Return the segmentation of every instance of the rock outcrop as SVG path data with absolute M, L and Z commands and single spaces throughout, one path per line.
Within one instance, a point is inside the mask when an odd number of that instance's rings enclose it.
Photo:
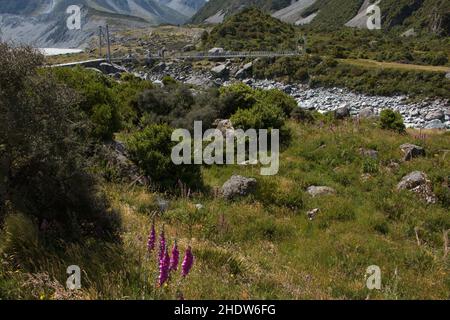
M 437 202 L 437 198 L 433 191 L 431 182 L 428 177 L 424 172 L 419 171 L 415 171 L 402 178 L 401 182 L 397 186 L 397 190 L 408 190 L 417 194 L 421 199 L 429 204 L 433 204 Z

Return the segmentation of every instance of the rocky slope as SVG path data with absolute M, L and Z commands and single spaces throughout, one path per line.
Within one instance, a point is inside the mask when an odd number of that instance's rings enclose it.
M 182 24 L 204 4 L 205 0 L 26 0 L 20 1 L 0 0 L 0 36 L 3 41 L 13 41 L 17 43 L 26 43 L 43 47 L 53 46 L 58 47 L 75 47 L 86 45 L 86 41 L 97 31 L 99 25 L 107 23 L 118 28 L 135 28 L 148 25 L 169 24 Z M 82 10 L 82 30 L 67 30 L 66 21 L 69 16 L 66 11 L 70 5 L 79 5 Z

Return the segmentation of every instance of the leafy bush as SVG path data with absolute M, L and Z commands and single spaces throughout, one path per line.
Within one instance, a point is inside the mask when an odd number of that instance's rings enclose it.
M 395 131 L 401 133 L 405 132 L 406 128 L 403 121 L 401 114 L 390 109 L 386 109 L 381 112 L 380 117 L 380 126 L 382 129 L 386 129 Z
M 202 182 L 200 166 L 192 165 L 175 165 L 172 161 L 171 157 L 172 149 L 177 143 L 171 141 L 171 137 L 173 129 L 164 123 L 159 125 L 148 125 L 145 129 L 136 132 L 128 138 L 127 145 L 132 158 L 145 172 L 151 179 L 155 187 L 159 187 L 166 190 L 174 190 L 179 181 L 196 190 L 202 188 Z

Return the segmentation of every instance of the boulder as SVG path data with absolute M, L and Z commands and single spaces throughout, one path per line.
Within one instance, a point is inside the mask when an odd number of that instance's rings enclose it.
M 307 193 L 313 197 L 328 195 L 336 194 L 336 190 L 330 187 L 324 186 L 311 186 L 307 189 Z
M 201 87 L 209 87 L 207 88 L 213 87 L 215 86 L 214 82 L 209 79 L 205 77 L 195 76 L 191 76 L 184 82 L 187 84 L 189 84 Z
M 436 110 L 428 113 L 425 118 L 426 121 L 430 121 L 437 120 L 444 121 L 445 117 L 444 111 L 440 110 Z
M 446 73 L 445 77 L 448 79 L 450 79 L 450 72 Z
M 446 129 L 446 125 L 440 120 L 437 119 L 429 122 L 425 125 L 425 129 Z
M 221 190 L 221 194 L 224 198 L 228 200 L 232 200 L 238 197 L 246 196 L 252 193 L 256 190 L 257 180 L 253 178 L 248 178 L 241 176 L 237 175 L 233 175 L 228 181 L 224 183 Z
M 246 64 L 240 69 L 239 69 L 235 75 L 236 78 L 238 79 L 242 79 L 247 77 L 251 75 L 253 66 L 253 63 L 251 62 Z
M 211 72 L 214 76 L 222 78 L 227 76 L 229 72 L 229 68 L 224 64 L 223 64 L 216 66 L 211 69 Z
M 345 104 L 334 111 L 334 115 L 336 119 L 342 119 L 350 117 L 350 110 Z
M 415 171 L 402 178 L 401 182 L 397 186 L 397 190 L 408 190 L 415 193 L 423 200 L 429 204 L 437 203 L 437 198 L 433 191 L 431 182 L 428 177 L 424 172 L 419 171 Z
M 413 159 L 418 157 L 425 156 L 425 149 L 419 146 L 412 144 L 407 143 L 400 146 L 400 148 L 404 154 L 404 156 L 403 160 L 405 161 L 409 161 Z
M 216 47 L 211 49 L 207 52 L 210 54 L 220 54 L 225 52 L 224 48 Z

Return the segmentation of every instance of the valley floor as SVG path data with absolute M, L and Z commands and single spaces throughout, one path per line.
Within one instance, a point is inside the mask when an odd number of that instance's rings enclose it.
M 229 203 L 211 194 L 195 194 L 190 197 L 171 197 L 128 185 L 110 184 L 103 186 L 122 218 L 121 244 L 86 243 L 68 246 L 62 254 L 50 256 L 40 248 L 39 240 L 28 243 L 26 269 L 1 269 L 0 274 L 0 297 L 54 299 L 62 298 L 119 299 L 215 299 L 450 299 L 450 256 L 444 257 L 443 231 L 450 228 L 449 201 L 450 133 L 431 133 L 420 137 L 415 130 L 403 135 L 379 129 L 369 122 L 358 123 L 350 120 L 333 125 L 289 123 L 295 134 L 291 146 L 282 152 L 280 174 L 274 177 L 261 178 L 257 167 L 215 166 L 203 170 L 206 184 L 213 189 L 220 186 L 233 174 L 254 177 L 258 180 L 258 192 L 252 196 Z M 177 238 L 180 249 L 192 245 L 195 258 L 191 274 L 183 280 L 177 273 L 162 289 L 156 286 L 157 272 L 156 253 L 147 254 L 147 240 L 154 213 L 157 232 L 164 226 L 169 245 Z M 429 206 L 412 193 L 395 191 L 396 186 L 403 176 L 415 170 L 424 171 L 430 178 L 439 201 Z M 83 269 L 82 290 L 72 294 L 64 290 L 66 265 L 75 263 Z M 407 142 L 419 144 L 427 150 L 427 156 L 406 162 L 401 161 L 400 145 Z M 366 286 L 366 269 L 373 265 L 380 266 L 382 273 L 382 290 L 369 291 Z M 311 197 L 305 191 L 310 185 L 325 185 L 336 189 L 336 195 Z M 10 245 L 16 245 L 26 223 L 20 220 L 10 221 Z M 378 150 L 378 159 L 370 160 L 360 154 L 360 147 Z M 305 213 L 314 208 L 321 209 L 316 217 L 310 221 Z M 161 213 L 158 204 L 163 199 L 168 200 L 168 210 Z

